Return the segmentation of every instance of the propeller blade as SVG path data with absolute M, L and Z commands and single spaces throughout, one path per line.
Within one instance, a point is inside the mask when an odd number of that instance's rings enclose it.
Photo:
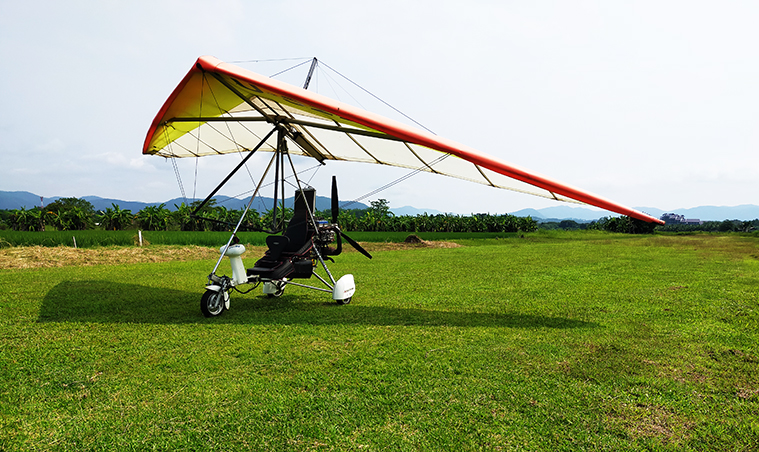
M 358 251 L 370 259 L 372 259 L 371 253 L 370 255 L 368 251 L 367 251 L 354 240 L 341 231 L 339 231 L 340 235 L 352 246 Z
M 332 224 L 337 224 L 338 217 L 339 213 L 339 207 L 338 192 L 337 187 L 336 176 L 333 175 L 332 180 L 331 203 Z
M 339 214 L 339 205 L 337 184 L 335 175 L 332 178 L 331 205 L 332 223 L 336 225 Z M 372 258 L 371 254 L 355 241 L 348 236 L 336 227 L 341 237 L 345 239 L 348 243 L 358 251 L 370 259 Z

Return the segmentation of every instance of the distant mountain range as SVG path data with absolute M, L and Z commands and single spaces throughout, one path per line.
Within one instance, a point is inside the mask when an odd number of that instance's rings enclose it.
M 703 206 L 685 209 L 664 210 L 650 207 L 636 207 L 636 209 L 658 218 L 665 213 L 675 213 L 690 218 L 704 221 L 741 220 L 745 221 L 759 218 L 759 206 L 750 204 L 735 206 Z M 572 220 L 579 222 L 588 222 L 616 214 L 580 207 L 556 206 L 539 209 L 525 209 L 509 213 L 519 217 L 529 216 L 541 222 L 551 221 Z M 103 210 L 115 204 L 121 208 L 135 213 L 146 207 L 164 204 L 167 209 L 173 210 L 185 200 L 181 198 L 176 198 L 162 202 L 151 203 L 104 198 L 93 196 L 82 197 L 93 205 L 96 210 Z M 22 191 L 0 191 L 0 210 L 10 210 L 24 207 L 29 209 L 40 205 L 40 197 L 33 193 Z M 421 209 L 410 206 L 390 209 L 396 215 L 417 215 L 426 213 L 433 215 L 445 213 L 434 209 Z M 216 196 L 217 204 L 232 210 L 243 208 L 249 200 L 222 196 Z M 261 212 L 271 209 L 272 198 L 257 198 L 251 207 Z M 317 196 L 316 210 L 329 210 L 331 203 L 329 197 Z M 340 208 L 357 209 L 367 209 L 368 205 L 361 203 L 352 203 L 348 204 L 343 202 Z M 62 197 L 51 197 L 43 199 L 46 205 Z M 286 206 L 292 207 L 292 197 L 286 200 Z
M 186 200 L 182 198 L 176 198 L 161 202 L 151 202 L 128 201 L 92 196 L 85 196 L 81 198 L 91 203 L 96 211 L 105 210 L 114 204 L 125 210 L 131 210 L 134 214 L 148 206 L 157 206 L 164 203 L 167 209 L 173 211 Z M 41 203 L 40 196 L 29 192 L 21 191 L 14 192 L 0 191 L 0 210 L 8 210 L 38 207 Z M 238 210 L 245 207 L 249 199 L 242 199 L 225 196 L 215 196 L 216 204 L 231 210 Z M 261 212 L 271 209 L 273 198 L 259 197 L 254 200 L 251 208 Z M 329 197 L 316 196 L 316 210 L 327 210 L 331 208 L 331 201 Z M 342 202 L 340 208 L 351 209 L 365 209 L 369 207 L 361 202 L 350 203 Z M 47 205 L 62 197 L 44 197 L 44 205 Z M 291 197 L 285 200 L 286 207 L 293 207 L 293 198 Z M 195 200 L 191 199 L 187 203 Z

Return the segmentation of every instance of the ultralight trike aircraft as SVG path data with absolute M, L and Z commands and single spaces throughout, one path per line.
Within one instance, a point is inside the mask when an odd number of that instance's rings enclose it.
M 370 254 L 338 226 L 338 200 L 336 180 L 332 180 L 331 219 L 320 219 L 315 216 L 315 191 L 298 177 L 292 154 L 315 159 L 323 165 L 328 159 L 388 165 L 455 177 L 495 187 L 523 192 L 562 201 L 583 203 L 648 222 L 663 223 L 659 219 L 518 167 L 455 142 L 307 90 L 310 78 L 317 63 L 315 58 L 303 89 L 206 56 L 199 58 L 162 106 L 151 125 L 144 143 L 143 152 L 168 158 L 195 157 L 232 153 L 246 156 L 195 210 L 195 215 L 256 152 L 270 150 L 273 154 L 230 238 L 224 246 L 201 299 L 201 310 L 206 317 L 217 316 L 229 308 L 229 291 L 246 293 L 262 283 L 264 295 L 279 297 L 288 284 L 331 293 L 337 304 L 349 304 L 355 291 L 354 278 L 349 273 L 336 280 L 325 263 L 341 253 L 343 240 L 371 259 Z M 237 240 L 236 233 L 273 166 L 275 226 L 277 198 L 285 199 L 286 166 L 291 169 L 295 196 L 293 217 L 286 226 L 273 227 L 266 241 L 268 250 L 252 267 L 246 269 L 241 256 L 246 249 Z M 229 256 L 232 268 L 232 276 L 216 275 L 224 256 Z M 325 286 L 315 287 L 293 281 L 315 277 Z M 245 285 L 254 285 L 244 292 L 239 288 Z M 316 271 L 319 266 L 325 275 Z

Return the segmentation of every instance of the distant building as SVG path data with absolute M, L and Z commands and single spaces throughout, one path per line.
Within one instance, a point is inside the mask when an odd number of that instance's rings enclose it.
M 665 213 L 659 218 L 662 220 L 668 225 L 671 224 L 684 224 L 686 219 L 683 215 L 679 215 L 674 213 Z
M 703 224 L 703 221 L 696 219 L 687 219 L 682 215 L 677 214 L 673 213 L 665 213 L 659 218 L 662 220 L 668 225 L 676 224 L 691 225 L 699 225 Z

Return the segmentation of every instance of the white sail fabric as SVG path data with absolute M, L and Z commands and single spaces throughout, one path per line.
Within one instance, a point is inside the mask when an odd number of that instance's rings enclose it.
M 271 79 L 209 57 L 201 57 L 166 102 L 152 123 L 144 144 L 143 153 L 172 158 L 206 156 L 251 150 L 272 151 L 276 149 L 278 133 L 274 133 L 262 144 L 262 139 L 276 127 L 287 138 L 289 153 L 313 157 L 319 160 L 339 160 L 387 165 L 435 173 L 483 184 L 568 202 L 588 203 L 611 211 L 649 221 L 661 222 L 658 219 L 497 159 L 460 144 L 291 85 Z

